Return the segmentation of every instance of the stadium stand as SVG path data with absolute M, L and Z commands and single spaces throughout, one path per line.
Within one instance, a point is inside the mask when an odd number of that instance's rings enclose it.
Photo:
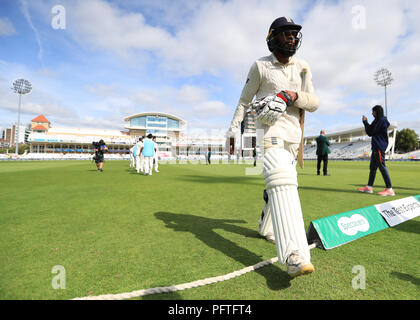
M 351 141 L 353 142 L 348 142 L 332 143 L 330 146 L 331 153 L 329 156 L 330 159 L 350 159 L 365 158 L 369 157 L 371 149 L 371 141 Z M 316 144 L 313 144 L 304 146 L 304 159 L 317 159 L 316 150 Z
M 210 147 L 212 151 L 212 160 L 219 161 L 227 161 L 228 157 L 225 147 L 225 139 L 224 134 L 216 133 L 209 135 L 205 132 L 183 133 L 185 124 L 183 120 L 171 115 L 160 113 L 142 113 L 125 118 L 127 132 L 109 129 L 54 127 L 42 114 L 32 120 L 32 131 L 28 138 L 30 152 L 19 156 L 12 154 L 0 155 L 0 160 L 11 160 L 15 159 L 30 160 L 92 160 L 93 154 L 92 142 L 104 139 L 110 150 L 104 155 L 106 160 L 129 160 L 129 149 L 137 140 L 139 135 L 144 134 L 148 128 L 159 136 L 164 131 L 155 129 L 164 126 L 167 130 L 168 137 L 164 137 L 158 142 L 159 152 L 159 159 L 163 161 L 205 161 L 205 154 Z M 366 135 L 364 127 L 360 127 L 333 133 L 326 134 L 331 142 L 329 159 L 343 160 L 348 159 L 369 159 L 371 152 L 371 139 Z M 239 161 L 253 161 L 251 150 L 257 144 L 255 128 L 251 118 L 245 123 L 240 146 L 242 153 Z M 397 125 L 394 121 L 389 128 L 389 143 L 386 153 L 389 159 L 415 160 L 420 158 L 420 150 L 403 155 L 394 153 L 394 143 Z M 304 137 L 304 159 L 316 159 L 316 139 L 318 135 Z M 230 157 L 232 164 L 237 161 L 236 154 Z M 182 127 L 173 126 L 177 120 Z M 45 126 L 44 130 L 36 129 L 41 125 Z M 260 159 L 262 150 L 257 146 Z
M 91 153 L 35 153 L 29 153 L 18 157 L 23 160 L 92 160 L 93 154 Z M 109 154 L 104 155 L 105 160 L 129 160 L 129 155 L 114 153 Z

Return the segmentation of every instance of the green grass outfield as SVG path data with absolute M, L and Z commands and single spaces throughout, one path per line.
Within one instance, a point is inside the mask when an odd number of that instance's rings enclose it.
M 202 164 L 161 164 L 159 173 L 152 176 L 139 175 L 129 168 L 128 161 L 106 161 L 103 173 L 97 172 L 94 163 L 87 161 L 3 161 L 0 165 L 0 299 L 69 299 L 91 295 L 114 294 L 149 288 L 170 286 L 227 274 L 276 256 L 276 246 L 259 237 L 257 232 L 258 220 L 264 203 L 262 197 L 264 186 L 262 175 L 246 175 L 244 171 L 252 165 Z M 418 299 L 420 295 L 420 217 L 327 251 L 316 248 L 311 251 L 315 273 L 291 280 L 280 264 L 269 265 L 227 281 L 171 293 L 149 295 L 135 299 L 263 300 L 292 299 Z M 329 161 L 330 176 L 315 176 L 315 161 L 305 161 L 305 170 L 299 169 L 299 188 L 306 229 L 311 221 L 346 211 L 420 194 L 420 162 L 387 162 L 396 194 L 393 198 L 359 193 L 355 189 L 367 183 L 369 162 Z M 366 288 L 357 290 L 352 287 L 354 266 L 363 266 L 366 271 Z M 66 274 L 66 289 L 53 289 L 52 284 L 56 274 L 51 271 L 57 265 L 64 266 Z M 374 192 L 383 190 L 384 186 L 382 178 L 378 170 Z

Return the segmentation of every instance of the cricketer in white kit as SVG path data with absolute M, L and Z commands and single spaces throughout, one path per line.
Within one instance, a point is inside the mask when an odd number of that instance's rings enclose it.
M 267 38 L 267 45 L 272 54 L 261 58 L 254 62 L 250 69 L 229 129 L 227 133 L 227 139 L 234 137 L 246 112 L 251 106 L 257 111 L 256 129 L 264 132 L 264 143 L 263 172 L 268 200 L 263 212 L 264 217 L 260 222 L 259 231 L 261 235 L 275 240 L 277 253 L 280 264 L 286 264 L 288 274 L 294 277 L 313 272 L 314 268 L 310 261 L 310 252 L 307 241 L 300 201 L 297 189 L 298 184 L 296 166 L 296 159 L 302 134 L 300 123 L 302 110 L 313 112 L 319 107 L 319 99 L 314 93 L 310 68 L 306 62 L 293 56 L 301 43 L 301 26 L 294 23 L 292 19 L 286 17 L 282 17 L 277 19 L 271 24 Z M 256 100 L 252 101 L 255 96 Z
M 152 139 L 153 135 L 149 134 L 145 140 L 144 138 L 143 146 L 141 149 L 141 153 L 143 154 L 144 158 L 144 171 L 145 175 L 152 175 L 153 163 L 153 159 L 155 151 L 155 144 Z
M 135 167 L 135 158 L 133 152 L 134 154 L 134 150 L 136 145 L 134 145 L 134 146 L 130 148 L 129 153 L 129 157 L 130 161 L 129 164 L 130 168 L 133 167 Z
M 142 138 L 139 138 L 139 140 L 136 145 L 135 165 L 138 174 L 140 170 L 141 171 L 143 172 L 142 168 L 143 164 L 143 156 L 141 152 L 140 153 L 142 146 L 143 148 L 143 143 Z
M 158 167 L 158 145 L 156 141 L 156 136 L 152 136 L 154 137 L 152 139 L 155 144 L 154 156 L 153 161 L 154 159 L 154 164 L 155 172 L 157 173 L 159 172 Z

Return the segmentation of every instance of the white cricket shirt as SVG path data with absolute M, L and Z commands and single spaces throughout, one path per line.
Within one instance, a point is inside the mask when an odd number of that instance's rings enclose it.
M 272 126 L 265 125 L 256 120 L 256 129 L 264 129 L 264 138 L 277 137 L 291 143 L 300 143 L 301 137 L 301 131 L 299 122 L 300 118 L 300 108 L 312 112 L 318 108 L 319 104 L 319 99 L 314 93 L 312 82 L 312 75 L 308 64 L 303 60 L 291 57 L 287 64 L 280 63 L 273 53 L 271 55 L 261 58 L 254 62 L 249 71 L 246 83 L 243 89 L 231 123 L 230 130 L 236 132 L 248 109 L 254 97 L 258 99 L 286 90 L 297 92 L 298 98 L 291 107 L 287 107 L 282 117 Z M 306 79 L 305 88 L 302 88 L 302 80 L 301 73 L 303 69 L 306 69 Z

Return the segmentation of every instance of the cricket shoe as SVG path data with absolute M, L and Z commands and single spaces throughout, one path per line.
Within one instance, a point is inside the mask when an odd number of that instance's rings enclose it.
M 380 192 L 378 192 L 378 195 L 383 196 L 395 196 L 395 192 L 391 189 L 387 189 L 387 187 L 384 191 Z
M 373 188 L 368 186 L 366 186 L 356 189 L 360 192 L 369 193 L 373 193 Z
M 309 274 L 313 272 L 314 270 L 314 266 L 309 262 L 305 261 L 303 257 L 300 255 L 298 251 L 293 251 L 288 257 L 286 262 L 287 272 L 290 276 L 294 278 L 298 276 Z

